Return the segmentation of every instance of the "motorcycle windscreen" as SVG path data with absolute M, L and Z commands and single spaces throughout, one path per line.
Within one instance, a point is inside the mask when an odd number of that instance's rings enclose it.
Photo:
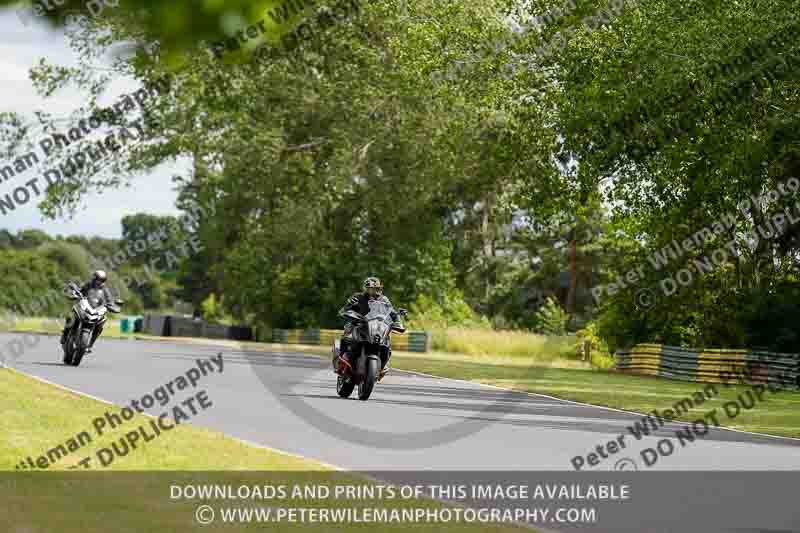
M 382 302 L 369 301 L 370 310 L 366 317 L 369 327 L 369 331 L 368 342 L 376 344 L 387 344 L 389 332 L 393 320 L 389 317 L 393 307 Z
M 85 297 L 91 307 L 95 309 L 101 308 L 106 306 L 106 303 L 104 293 L 100 289 L 90 288 L 85 295 Z
M 368 341 L 375 344 L 386 344 L 390 326 L 383 318 L 379 317 L 369 321 L 369 332 Z
M 379 319 L 386 319 L 390 314 L 392 310 L 392 307 L 382 302 L 370 301 L 369 304 L 370 309 L 368 313 L 365 317 L 368 320 Z

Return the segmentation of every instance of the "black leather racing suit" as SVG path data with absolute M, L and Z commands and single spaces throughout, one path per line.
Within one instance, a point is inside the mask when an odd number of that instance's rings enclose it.
M 354 311 L 362 315 L 367 315 L 369 312 L 369 304 L 371 297 L 366 293 L 356 293 L 348 299 L 347 303 L 340 309 L 339 314 L 341 317 L 348 311 Z M 342 351 L 349 356 L 353 343 L 352 338 L 354 329 L 357 324 L 345 316 L 346 321 L 344 327 L 344 333 L 341 339 L 341 343 Z M 375 297 L 375 299 L 393 307 L 389 299 L 383 295 Z M 382 361 L 382 369 L 386 367 L 391 357 L 391 346 L 387 355 L 386 361 Z M 398 322 L 398 327 L 404 329 L 398 316 L 394 315 L 393 318 Z

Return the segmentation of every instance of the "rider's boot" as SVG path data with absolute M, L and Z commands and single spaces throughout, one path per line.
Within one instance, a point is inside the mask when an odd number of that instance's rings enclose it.
M 63 347 L 65 345 L 68 333 L 69 330 L 71 325 L 71 321 L 69 317 L 65 321 L 65 325 L 62 331 L 61 340 L 60 338 L 60 343 Z
M 86 351 L 87 354 L 92 353 L 93 349 L 93 347 L 96 341 L 100 336 L 101 335 L 103 330 L 103 326 L 101 325 L 102 326 L 98 326 L 95 330 L 89 346 Z
M 347 353 L 348 345 L 344 340 L 340 340 L 340 347 L 338 351 L 338 355 L 337 368 L 336 373 L 340 374 L 350 365 L 350 361 Z
M 389 349 L 387 356 L 386 362 L 384 363 L 382 368 L 378 376 L 377 381 L 380 382 L 388 373 L 390 369 L 389 366 L 389 361 L 391 357 L 391 349 Z

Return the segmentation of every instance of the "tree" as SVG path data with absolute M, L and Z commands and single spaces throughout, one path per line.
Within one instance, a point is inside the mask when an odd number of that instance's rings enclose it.
M 121 185 L 132 175 L 171 157 L 188 156 L 195 162 L 191 174 L 179 178 L 182 205 L 199 209 L 204 218 L 195 231 L 204 250 L 180 270 L 185 294 L 198 304 L 211 293 L 223 294 L 226 307 L 237 318 L 252 317 L 285 326 L 332 324 L 343 297 L 368 274 L 381 273 L 396 300 L 413 302 L 419 294 L 455 289 L 452 243 L 461 214 L 488 205 L 479 239 L 484 257 L 492 255 L 489 237 L 507 216 L 515 188 L 507 185 L 529 178 L 531 171 L 547 177 L 552 171 L 546 151 L 555 135 L 535 121 L 537 114 L 521 102 L 509 102 L 509 84 L 500 76 L 485 88 L 477 84 L 442 86 L 420 78 L 420 70 L 431 70 L 438 42 L 468 46 L 463 31 L 476 19 L 489 21 L 479 32 L 491 37 L 504 30 L 486 16 L 502 8 L 502 3 L 475 6 L 454 2 L 416 2 L 410 10 L 429 17 L 415 17 L 412 26 L 393 0 L 368 5 L 351 22 L 341 23 L 292 51 L 274 49 L 245 64 L 222 65 L 207 54 L 192 55 L 191 68 L 174 73 L 170 87 L 179 86 L 146 110 L 148 142 L 137 146 L 116 166 L 113 181 L 85 174 L 74 183 L 52 188 L 44 209 L 51 215 L 71 208 L 88 189 Z M 155 48 L 152 57 L 128 64 L 145 85 L 153 84 L 165 73 Z M 43 88 L 85 79 L 43 64 L 35 75 Z M 106 37 L 89 25 L 80 34 L 88 53 Z M 139 29 L 128 21 L 115 27 L 117 38 L 134 37 Z M 487 261 L 485 286 L 495 283 Z M 414 55 L 405 50 L 410 42 L 420 50 Z
M 35 248 L 51 240 L 51 239 L 44 231 L 33 229 L 19 230 L 13 240 L 14 246 L 19 249 L 30 249 Z
M 262 39 L 274 42 L 291 30 L 308 14 L 308 9 L 302 9 L 303 3 L 293 3 L 283 0 L 262 2 L 251 0 L 229 0 L 223 3 L 198 3 L 192 0 L 174 0 L 168 4 L 152 0 L 64 0 L 54 3 L 35 1 L 31 5 L 13 0 L 0 0 L 0 5 L 13 6 L 20 20 L 27 26 L 33 20 L 45 20 L 56 26 L 73 27 L 77 24 L 111 27 L 127 23 L 137 26 L 137 39 L 128 44 L 129 53 L 144 53 L 149 43 L 157 40 L 165 55 L 172 64 L 179 65 L 185 60 L 184 54 L 197 47 L 198 41 L 216 42 L 235 36 L 237 29 L 227 35 L 220 31 L 228 20 L 239 20 L 241 29 L 246 31 L 249 26 L 262 22 L 264 31 Z
M 170 42 L 157 40 L 145 20 L 112 16 L 81 25 L 71 37 L 81 54 L 77 70 L 41 63 L 32 76 L 45 96 L 74 81 L 95 100 L 107 82 L 87 68 L 96 54 L 111 42 L 144 42 L 135 58 L 120 58 L 114 67 L 152 88 L 169 75 L 168 90 L 141 110 L 145 140 L 117 157 L 106 174 L 90 168 L 50 189 L 42 209 L 49 216 L 70 212 L 88 191 L 123 186 L 168 159 L 189 157 L 192 171 L 177 177 L 181 209 L 202 214 L 182 235 L 198 239 L 204 247 L 168 276 L 178 293 L 198 306 L 214 293 L 233 317 L 284 327 L 332 325 L 342 300 L 368 274 L 384 277 L 394 301 L 423 302 L 444 311 L 457 296 L 499 326 L 535 327 L 535 313 L 548 296 L 558 300 L 576 323 L 594 317 L 611 345 L 658 338 L 677 343 L 737 345 L 749 338 L 750 315 L 731 318 L 723 310 L 768 301 L 777 289 L 797 282 L 800 226 L 786 217 L 780 231 L 747 243 L 747 235 L 797 203 L 796 193 L 770 196 L 739 209 L 748 198 L 787 186 L 799 166 L 797 64 L 781 47 L 789 47 L 796 17 L 790 5 L 772 0 L 734 4 L 648 0 L 632 5 L 616 1 L 602 25 L 585 24 L 606 2 L 582 2 L 545 19 L 540 30 L 513 31 L 507 21 L 526 22 L 525 9 L 552 10 L 560 1 L 466 3 L 453 0 L 375 0 L 351 18 L 315 34 L 292 49 L 268 47 L 238 62 L 219 62 L 202 44 L 179 70 L 167 60 Z M 636 297 L 729 243 L 730 257 L 692 284 L 643 306 Z M 726 229 L 664 266 L 649 260 L 673 242 L 682 242 L 731 213 Z M 14 115 L 4 117 L 2 133 L 12 148 L 24 145 L 28 134 Z M 612 282 L 621 286 L 602 295 L 599 309 L 591 292 Z M 98 112 L 94 102 L 83 113 Z
M 781 285 L 797 283 L 799 225 L 788 220 L 776 235 L 748 239 L 748 235 L 796 203 L 798 196 L 794 193 L 752 202 L 747 199 L 786 186 L 798 167 L 796 132 L 799 103 L 797 79 L 800 63 L 792 58 L 798 19 L 791 6 L 781 2 L 745 2 L 739 5 L 695 2 L 678 4 L 652 0 L 629 9 L 600 32 L 581 28 L 557 57 L 549 59 L 561 81 L 558 128 L 563 132 L 565 148 L 581 165 L 581 180 L 587 189 L 596 189 L 606 179 L 604 200 L 615 206 L 614 223 L 630 239 L 638 242 L 624 269 L 614 272 L 618 280 L 634 269 L 643 268 L 640 282 L 628 285 L 603 304 L 601 331 L 619 344 L 660 338 L 669 343 L 702 346 L 741 346 L 747 343 L 744 319 L 735 314 L 756 294 L 768 295 Z M 725 230 L 692 249 L 683 251 L 665 267 L 654 267 L 652 257 L 674 243 L 681 243 L 721 220 L 730 220 Z M 728 251 L 726 260 L 675 292 L 660 290 L 663 282 L 721 249 Z M 636 302 L 643 290 L 653 291 L 654 301 L 644 306 Z
M 567 323 L 569 318 L 567 314 L 554 298 L 548 297 L 543 305 L 536 314 L 536 320 L 539 331 L 545 334 L 552 335 L 565 335 Z
M 128 261 L 132 266 L 150 265 L 154 259 L 162 256 L 165 251 L 175 252 L 183 242 L 185 236 L 182 231 L 177 218 L 170 216 L 156 216 L 144 213 L 125 216 L 122 220 L 122 241 L 119 248 L 127 250 Z

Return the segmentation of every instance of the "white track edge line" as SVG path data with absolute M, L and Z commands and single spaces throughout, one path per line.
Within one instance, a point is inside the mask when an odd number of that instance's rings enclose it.
M 409 370 L 391 369 L 395 372 L 399 372 L 452 381 L 462 383 L 490 388 L 503 391 L 541 397 L 581 406 L 595 408 L 647 417 L 648 414 L 611 407 L 564 399 L 540 393 L 510 389 L 489 384 L 439 376 Z M 721 426 L 716 426 L 717 430 L 727 431 L 749 435 L 796 442 L 800 442 L 800 438 L 783 436 L 743 430 Z M 320 359 L 320 354 L 317 355 L 299 351 L 297 352 L 286 352 L 290 354 Z M 241 345 L 236 348 L 245 353 L 249 353 Z M 221 345 L 206 344 L 204 346 L 221 348 Z M 250 352 L 261 353 L 280 353 L 278 352 L 261 352 L 254 350 Z M 200 346 L 204 343 L 196 343 Z M 182 343 L 185 344 L 195 344 L 193 343 Z M 680 420 L 673 423 L 680 423 Z
M 392 372 L 410 374 L 443 380 L 447 380 L 471 385 L 479 387 L 485 387 L 510 392 L 532 396 L 537 396 L 585 407 L 590 407 L 646 417 L 650 415 L 648 414 L 616 408 L 560 398 L 541 393 L 506 388 L 481 382 L 469 381 L 456 378 L 450 378 L 416 371 L 390 368 Z M 800 442 L 800 438 L 775 435 L 763 433 L 746 431 L 722 426 L 719 426 L 714 429 L 741 433 L 756 436 Z M 316 355 L 302 352 L 290 352 L 288 353 L 319 359 Z M 678 424 L 687 422 L 673 420 L 668 422 Z M 266 353 L 278 353 L 276 352 L 263 352 Z
M 403 372 L 441 379 L 445 379 L 458 382 L 477 385 L 504 391 L 524 394 L 534 396 L 538 396 L 550 399 L 573 404 L 585 407 L 591 407 L 629 414 L 633 414 L 646 417 L 651 415 L 617 408 L 592 404 L 559 398 L 545 394 L 506 388 L 478 382 L 473 382 L 452 378 L 447 378 L 419 372 L 415 371 L 401 370 L 397 372 Z M 782 436 L 742 430 L 721 426 L 717 426 L 715 429 L 735 432 L 749 435 L 794 441 L 800 442 L 800 438 Z M 679 424 L 688 422 L 678 420 L 664 421 L 670 423 Z
M 301 460 L 316 462 L 337 472 L 348 472 L 372 482 L 379 483 L 393 483 L 390 481 L 377 478 L 344 468 L 312 458 L 303 456 L 243 439 L 220 432 L 227 437 L 234 440 L 258 449 L 263 449 Z M 0 368 L 5 368 L 11 371 L 47 384 L 56 388 L 62 390 L 103 403 L 118 407 L 123 407 L 110 401 L 49 381 L 41 377 L 25 373 L 11 367 L 0 366 Z M 530 529 L 547 533 L 556 533 L 552 530 L 547 530 L 540 527 L 522 522 L 511 523 L 525 529 Z M 466 504 L 433 498 L 424 498 L 449 506 L 457 506 L 463 508 L 467 508 Z M 153 418 L 158 418 L 148 413 L 142 412 L 140 414 Z M 256 469 L 249 472 L 258 472 Z

